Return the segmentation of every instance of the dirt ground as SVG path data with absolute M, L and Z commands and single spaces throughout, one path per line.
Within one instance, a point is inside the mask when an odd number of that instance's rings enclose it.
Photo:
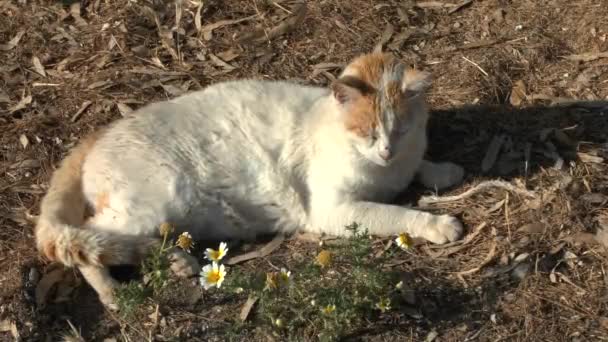
M 129 323 L 102 308 L 87 285 L 55 287 L 55 301 L 37 298 L 40 277 L 51 272 L 34 248 L 33 224 L 51 173 L 65 153 L 84 135 L 151 101 L 171 98 L 221 80 L 243 78 L 289 79 L 309 84 L 328 85 L 348 59 L 378 47 L 391 52 L 412 66 L 433 72 L 434 83 L 429 99 L 433 111 L 430 126 L 430 159 L 455 161 L 467 168 L 466 182 L 444 195 L 459 195 L 484 180 L 504 180 L 520 191 L 491 187 L 449 202 L 432 204 L 426 209 L 458 215 L 468 228 L 464 244 L 440 248 L 421 243 L 406 257 L 395 261 L 395 268 L 411 274 L 417 299 L 413 311 L 388 314 L 351 333 L 347 340 L 386 341 L 608 341 L 608 276 L 606 272 L 608 229 L 608 10 L 606 0 L 529 0 L 417 1 L 309 0 L 304 7 L 292 1 L 250 0 L 167 1 L 135 0 L 55 1 L 9 0 L 0 4 L 0 340 L 54 341 L 70 330 L 68 321 L 89 341 L 197 340 L 222 340 L 232 315 L 244 304 L 244 298 L 206 296 L 199 287 L 184 281 L 157 314 L 150 307 L 150 315 Z M 271 263 L 288 265 L 294 250 L 307 255 L 315 246 L 301 241 L 289 241 L 268 257 L 247 262 L 243 267 L 268 268 Z M 414 186 L 402 201 L 412 203 L 429 192 Z M 273 340 L 272 336 L 249 330 L 239 340 Z

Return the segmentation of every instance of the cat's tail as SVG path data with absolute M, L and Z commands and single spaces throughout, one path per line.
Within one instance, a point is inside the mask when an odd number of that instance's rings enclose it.
M 132 236 L 84 228 L 87 203 L 82 187 L 82 166 L 87 155 L 104 131 L 98 131 L 83 139 L 69 154 L 62 162 L 60 166 L 53 174 L 48 191 L 41 203 L 40 215 L 35 230 L 36 243 L 39 251 L 49 260 L 59 262 L 67 266 L 97 266 L 127 264 L 137 264 L 148 251 L 150 247 L 158 244 L 158 239 L 150 237 Z

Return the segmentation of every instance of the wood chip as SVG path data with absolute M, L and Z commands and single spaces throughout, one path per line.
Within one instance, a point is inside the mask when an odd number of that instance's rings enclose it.
M 201 0 L 199 4 L 197 7 L 194 19 L 195 25 L 197 32 L 201 32 L 202 28 L 202 24 L 201 13 L 203 8 L 204 2 L 202 1 Z
M 224 61 L 215 55 L 211 53 L 209 53 L 209 57 L 210 57 L 212 63 L 217 66 L 222 68 L 227 71 L 231 71 L 237 68 Z
M 184 93 L 183 89 L 180 88 L 176 86 L 170 84 L 164 85 L 166 84 L 161 84 L 161 87 L 169 94 L 175 97 L 182 95 Z
M 314 69 L 312 74 L 311 77 L 315 77 L 325 71 L 338 69 L 342 68 L 343 64 L 333 63 L 319 63 L 311 67 Z
M 573 61 L 578 61 L 587 62 L 596 60 L 602 58 L 608 58 L 608 52 L 591 52 L 587 53 L 565 56 L 562 58 Z
M 23 149 L 26 149 L 29 144 L 29 140 L 25 134 L 21 134 L 19 138 L 20 144 L 22 145 Z
M 217 53 L 217 56 L 226 62 L 229 62 L 235 59 L 241 55 L 238 53 L 233 49 L 230 49 L 219 53 Z
M 92 103 L 93 102 L 86 100 L 88 101 L 84 101 L 76 113 L 72 116 L 71 121 L 72 122 L 76 122 L 84 112 Z
M 18 45 L 19 42 L 25 33 L 25 31 L 21 30 L 6 44 L 0 44 L 0 50 L 3 51 L 7 51 L 11 50 Z
M 494 136 L 490 144 L 482 161 L 481 168 L 482 172 L 486 173 L 493 167 L 497 159 L 499 153 L 505 141 L 506 136 L 502 135 Z
M 415 5 L 416 7 L 425 9 L 444 8 L 449 7 L 453 7 L 458 6 L 455 4 L 447 3 L 436 1 L 424 1 L 420 2 L 417 2 Z
M 70 14 L 74 20 L 77 26 L 86 26 L 89 24 L 80 16 L 81 10 L 81 5 L 79 1 L 75 1 L 77 2 L 73 2 L 70 6 Z
M 92 83 L 87 86 L 87 89 L 91 90 L 104 87 L 110 84 L 110 82 L 108 81 L 97 81 Z
M 212 39 L 213 35 L 213 31 L 222 27 L 236 24 L 253 19 L 257 17 L 257 15 L 253 15 L 244 18 L 233 20 L 223 20 L 210 24 L 203 26 L 200 31 L 202 34 L 204 39 L 208 41 Z
M 280 247 L 285 238 L 283 234 L 278 234 L 267 244 L 258 250 L 242 254 L 228 259 L 225 263 L 229 265 L 233 265 L 239 263 L 252 259 L 264 257 L 268 255 Z
M 11 114 L 15 112 L 23 109 L 27 107 L 31 103 L 33 99 L 31 95 L 29 95 L 24 97 L 16 104 L 16 105 L 9 108 L 9 113 L 11 113 Z
M 238 40 L 241 43 L 251 43 L 258 44 L 273 40 L 293 30 L 301 25 L 306 17 L 307 9 L 306 3 L 300 3 L 293 11 L 294 15 L 287 18 L 267 32 L 258 30 L 253 32 L 242 35 Z
M 510 104 L 516 107 L 519 107 L 526 98 L 527 94 L 525 83 L 524 84 L 523 80 L 519 80 L 514 83 L 514 84 L 512 88 L 511 93 L 509 98 Z
M 580 152 L 577 153 L 577 154 L 580 160 L 585 163 L 597 163 L 599 164 L 604 162 L 604 158 L 586 153 Z
M 247 299 L 247 300 L 241 309 L 239 317 L 242 322 L 246 321 L 253 307 L 257 301 L 259 297 L 252 296 Z
M 15 321 L 6 319 L 7 320 L 0 321 L 0 332 L 10 332 L 14 339 L 14 341 L 20 341 L 20 335 Z
M 452 14 L 460 10 L 469 5 L 474 1 L 472 0 L 465 0 L 459 4 L 456 4 L 456 6 L 451 8 L 448 12 L 448 14 Z
M 46 74 L 45 69 L 40 60 L 37 56 L 33 56 L 32 59 L 32 63 L 37 73 L 44 77 L 46 77 Z

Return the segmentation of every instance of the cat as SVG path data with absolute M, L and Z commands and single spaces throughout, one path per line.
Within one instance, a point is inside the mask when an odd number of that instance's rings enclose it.
M 452 162 L 434 163 L 423 159 L 427 144 L 426 128 L 429 114 L 424 96 L 431 84 L 430 73 L 408 68 L 391 54 L 375 52 L 360 55 L 352 60 L 329 88 L 306 86 L 284 81 L 238 80 L 221 82 L 171 100 L 149 104 L 85 138 L 72 150 L 53 174 L 48 192 L 43 199 L 35 232 L 38 248 L 47 259 L 78 268 L 104 304 L 114 308 L 113 288 L 117 285 L 107 270 L 110 265 L 139 263 L 149 249 L 159 243 L 158 228 L 162 222 L 171 222 L 181 231 L 189 231 L 195 240 L 254 239 L 258 234 L 303 232 L 344 236 L 350 233 L 345 227 L 355 222 L 368 229 L 371 235 L 388 236 L 403 232 L 440 244 L 458 239 L 464 230 L 461 221 L 449 215 L 438 215 L 390 204 L 415 178 L 428 188 L 441 189 L 458 184 L 463 179 L 464 169 Z M 172 253 L 172 269 L 181 276 L 190 276 L 200 271 L 196 258 L 176 248 Z

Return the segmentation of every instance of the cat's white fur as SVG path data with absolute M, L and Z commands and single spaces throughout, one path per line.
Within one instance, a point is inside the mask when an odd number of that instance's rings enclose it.
M 169 101 L 151 104 L 116 122 L 70 156 L 54 176 L 49 193 L 43 201 L 36 233 L 39 248 L 49 257 L 70 266 L 77 266 L 105 304 L 113 303 L 112 289 L 114 284 L 106 265 L 137 262 L 144 249 L 155 243 L 160 223 L 171 222 L 180 230 L 190 232 L 195 239 L 217 240 L 253 238 L 258 234 L 275 232 L 290 233 L 298 230 L 336 235 L 347 235 L 346 226 L 355 222 L 368 229 L 371 234 L 386 236 L 404 232 L 439 244 L 457 239 L 462 234 L 462 225 L 455 217 L 436 215 L 388 203 L 418 175 L 423 184 L 434 189 L 457 184 L 463 177 L 463 169 L 451 163 L 436 164 L 423 160 L 427 142 L 426 127 L 428 116 L 424 98 L 428 76 L 412 71 L 385 68 L 392 81 L 396 81 L 407 96 L 407 118 L 402 135 L 395 138 L 385 126 L 394 125 L 398 117 L 379 119 L 376 136 L 370 140 L 354 134 L 346 128 L 344 122 L 354 98 L 362 95 L 360 89 L 347 86 L 333 90 L 281 82 L 243 80 L 219 83 Z M 197 260 L 175 250 L 176 267 L 181 273 L 191 274 L 197 271 Z M 84 203 L 96 208 L 90 220 L 81 219 Z M 357 77 L 357 68 L 346 68 L 342 76 Z M 391 158 L 378 157 L 390 144 Z

